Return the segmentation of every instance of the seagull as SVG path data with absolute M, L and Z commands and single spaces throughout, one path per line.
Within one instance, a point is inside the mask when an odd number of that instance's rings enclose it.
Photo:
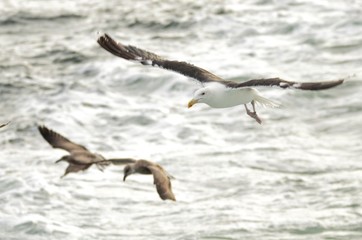
M 91 153 L 88 149 L 81 145 L 75 143 L 66 138 L 60 134 L 44 126 L 38 126 L 38 130 L 45 140 L 54 148 L 58 148 L 63 149 L 71 153 L 62 157 L 54 163 L 58 163 L 62 161 L 68 162 L 69 164 L 61 178 L 72 172 L 76 172 L 83 171 L 89 168 L 94 163 L 100 171 L 104 171 L 102 170 L 111 163 L 116 162 L 125 164 L 134 162 L 133 159 L 105 159 L 102 155 L 95 153 Z
M 134 173 L 147 174 L 152 174 L 154 179 L 154 183 L 156 186 L 157 191 L 161 199 L 164 200 L 168 199 L 171 200 L 176 201 L 176 199 L 172 191 L 171 182 L 171 178 L 174 178 L 158 164 L 145 160 L 134 160 L 133 163 L 128 164 L 124 168 L 124 174 L 123 181 L 125 181 L 128 176 Z
M 97 39 L 100 46 L 112 54 L 127 60 L 139 62 L 139 63 L 177 72 L 189 77 L 197 80 L 201 83 L 202 87 L 195 91 L 193 98 L 188 102 L 188 108 L 190 108 L 195 104 L 200 103 L 204 103 L 213 108 L 226 108 L 240 105 L 244 105 L 247 114 L 261 124 L 261 120 L 257 114 L 255 108 L 256 103 L 266 106 L 273 107 L 278 107 L 280 104 L 264 97 L 261 94 L 255 87 L 266 86 L 276 86 L 284 89 L 289 88 L 304 90 L 321 90 L 334 87 L 343 83 L 344 79 L 330 81 L 316 82 L 300 82 L 288 81 L 278 78 L 272 78 L 254 79 L 243 82 L 236 82 L 223 79 L 206 70 L 186 62 L 167 60 L 155 54 L 130 45 L 124 45 L 111 38 L 108 34 L 104 34 Z M 246 106 L 249 102 L 252 107 L 252 111 Z

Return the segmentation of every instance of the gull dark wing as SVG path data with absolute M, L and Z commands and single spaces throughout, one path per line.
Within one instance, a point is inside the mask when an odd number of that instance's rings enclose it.
M 292 88 L 304 90 L 322 90 L 334 87 L 343 83 L 344 79 L 332 81 L 316 82 L 298 82 L 288 81 L 278 78 L 269 78 L 267 79 L 255 79 L 251 80 L 241 83 L 239 83 L 228 81 L 225 85 L 232 88 L 253 87 L 260 86 L 275 86 L 283 88 Z
M 54 148 L 60 148 L 68 151 L 69 152 L 82 150 L 80 151 L 88 151 L 84 146 L 74 143 L 68 139 L 48 128 L 44 126 L 38 126 L 38 129 L 41 134 L 46 141 Z
M 163 169 L 163 168 L 158 165 L 151 165 L 153 166 L 148 166 L 148 169 L 152 172 L 154 179 L 154 183 L 156 186 L 157 191 L 159 195 L 162 200 L 170 199 L 171 200 L 176 201 L 176 199 L 172 191 L 172 188 L 170 179 L 167 174 Z
M 108 35 L 104 34 L 103 36 L 99 37 L 97 41 L 102 48 L 115 55 L 119 57 L 123 58 L 127 60 L 137 61 L 144 65 L 148 65 L 155 66 L 165 69 L 174 71 L 195 79 L 201 82 L 201 83 L 215 81 L 219 81 L 223 82 L 223 79 L 203 69 L 188 63 L 184 62 L 166 60 L 155 54 L 138 48 L 133 46 L 128 45 L 128 46 L 118 43 Z

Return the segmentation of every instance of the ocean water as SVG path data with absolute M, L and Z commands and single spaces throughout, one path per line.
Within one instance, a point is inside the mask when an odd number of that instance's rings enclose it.
M 344 0 L 329 1 L 291 0 L 164 1 L 84 0 L 73 1 L 33 0 L 1 0 L 0 8 L 0 123 L 12 122 L 0 130 L 0 239 L 179 239 L 362 239 L 362 96 L 362 1 Z M 276 77 L 297 81 L 313 81 L 347 79 L 343 85 L 326 91 L 314 92 L 268 88 L 259 89 L 265 96 L 284 104 L 280 109 L 257 107 L 264 124 L 260 125 L 245 114 L 243 106 L 225 109 L 213 109 L 201 104 L 187 110 L 187 102 L 199 86 L 196 82 L 176 73 L 140 65 L 116 58 L 98 46 L 96 40 L 101 33 L 108 33 L 119 41 L 137 46 L 168 58 L 190 62 L 229 80 L 241 81 L 253 78 Z M 160 164 L 176 178 L 171 182 L 177 201 L 160 201 L 151 176 L 133 175 L 123 182 L 123 167 L 111 166 L 101 173 L 94 166 L 84 172 L 61 178 L 66 164 L 54 164 L 66 151 L 50 148 L 37 131 L 38 124 L 44 124 L 72 140 L 108 157 L 128 157 L 148 159 Z

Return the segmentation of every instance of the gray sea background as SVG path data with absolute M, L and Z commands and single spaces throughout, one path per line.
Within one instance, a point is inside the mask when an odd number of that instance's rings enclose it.
M 0 123 L 12 122 L 0 130 L 0 240 L 91 239 L 175 239 L 179 240 L 198 239 L 362 239 L 362 2 L 350 0 L 321 1 L 303 0 L 188 1 L 64 0 L 0 0 Z M 264 123 L 260 126 L 246 114 L 243 106 L 224 109 L 213 109 L 201 104 L 188 109 L 187 104 L 199 84 L 179 74 L 130 62 L 114 57 L 99 46 L 96 41 L 102 33 L 108 33 L 122 43 L 134 45 L 168 58 L 193 63 L 229 80 L 242 81 L 254 78 L 275 77 L 297 81 L 317 81 L 346 79 L 344 84 L 333 89 L 316 92 L 267 88 L 259 89 L 264 96 L 282 103 L 282 108 L 256 108 Z M 67 164 L 54 162 L 67 152 L 53 148 L 42 138 L 37 129 L 40 123 L 106 157 L 130 157 L 157 162 L 175 177 L 172 184 L 177 201 L 162 201 L 157 194 L 151 176 L 133 175 L 123 182 L 123 167 L 110 166 L 102 173 L 94 166 L 84 172 L 60 178 Z

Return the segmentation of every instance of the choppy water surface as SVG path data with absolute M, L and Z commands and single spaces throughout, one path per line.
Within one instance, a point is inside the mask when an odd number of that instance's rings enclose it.
M 361 103 L 362 27 L 362 4 L 358 1 L 156 1 L 86 0 L 78 1 L 2 0 L 0 4 L 0 122 L 12 121 L 10 125 L 0 129 L 0 239 L 316 239 L 362 239 L 362 161 L 362 107 Z M 242 80 L 260 77 L 275 77 L 303 81 L 331 80 L 347 77 L 346 83 L 337 88 L 321 92 L 309 92 L 275 89 L 260 89 L 267 96 L 284 104 L 280 109 L 258 109 L 264 124 L 260 126 L 246 115 L 242 106 L 228 109 L 213 109 L 200 105 L 188 110 L 185 105 L 199 85 L 178 74 L 127 62 L 112 56 L 96 45 L 97 33 L 107 32 L 124 43 L 135 45 L 169 58 L 187 61 L 205 68 L 227 79 Z M 111 166 L 102 173 L 94 167 L 83 173 L 70 175 L 60 180 L 66 164 L 53 164 L 66 152 L 52 149 L 41 137 L 36 128 L 38 124 L 43 124 L 107 157 L 129 157 L 149 159 L 161 164 L 176 178 L 172 183 L 177 202 L 160 201 L 150 176 L 131 176 L 126 183 L 122 183 L 122 168 Z

